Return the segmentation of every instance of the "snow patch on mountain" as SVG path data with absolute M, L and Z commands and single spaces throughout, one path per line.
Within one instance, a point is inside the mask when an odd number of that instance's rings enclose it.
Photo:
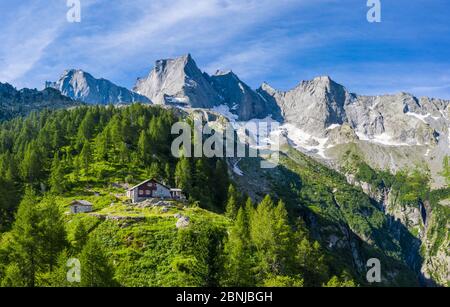
M 306 151 L 312 154 L 316 154 L 324 159 L 328 159 L 325 152 L 329 148 L 328 144 L 329 138 L 322 138 L 316 137 L 301 129 L 291 124 L 285 124 L 280 127 L 281 130 L 285 132 L 285 136 L 292 142 L 293 147 L 301 151 Z
M 374 137 L 369 137 L 366 135 L 360 132 L 356 131 L 356 133 L 358 137 L 361 141 L 365 141 L 374 143 L 386 146 L 411 146 L 416 145 L 420 146 L 421 144 L 417 143 L 415 144 L 411 144 L 400 142 L 396 142 L 394 141 L 392 136 L 386 133 L 384 133 L 377 135 L 372 136 Z

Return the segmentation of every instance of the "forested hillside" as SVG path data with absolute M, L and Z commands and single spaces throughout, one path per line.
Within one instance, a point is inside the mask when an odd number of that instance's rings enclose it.
M 0 129 L 1 210 L 0 265 L 1 286 L 246 286 L 355 286 L 362 277 L 355 277 L 345 264 L 336 266 L 335 255 L 327 252 L 312 238 L 304 222 L 289 215 L 281 198 L 265 197 L 258 206 L 235 187 L 229 176 L 226 160 L 217 159 L 174 159 L 170 153 L 171 136 L 169 127 L 179 119 L 172 110 L 135 104 L 129 107 L 80 107 L 72 110 L 46 111 L 3 123 Z M 155 178 L 172 186 L 183 188 L 189 199 L 187 203 L 174 202 L 164 209 L 153 206 L 133 206 L 126 200 L 122 186 L 127 183 L 132 184 L 148 178 Z M 68 205 L 74 199 L 86 199 L 92 201 L 95 212 L 90 214 L 67 215 Z M 68 283 L 66 279 L 66 263 L 69 258 L 79 259 L 82 268 L 81 283 Z M 173 215 L 184 215 L 190 218 L 190 226 L 177 228 Z

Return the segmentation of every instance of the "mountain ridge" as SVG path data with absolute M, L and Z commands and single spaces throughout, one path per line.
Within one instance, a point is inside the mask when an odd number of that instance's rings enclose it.
M 147 98 L 115 84 L 108 80 L 103 78 L 97 79 L 90 74 L 80 69 L 69 69 L 64 71 L 60 78 L 55 82 L 46 82 L 45 87 L 47 88 L 51 87 L 59 90 L 65 95 L 73 99 L 79 100 L 90 104 L 129 103 L 139 102 L 146 103 L 152 102 Z
M 45 109 L 55 109 L 73 107 L 82 104 L 64 95 L 58 90 L 51 88 L 47 88 L 41 91 L 34 89 L 23 88 L 19 90 L 8 83 L 0 83 L 0 120 L 8 120 L 18 116 L 24 116 L 33 111 Z

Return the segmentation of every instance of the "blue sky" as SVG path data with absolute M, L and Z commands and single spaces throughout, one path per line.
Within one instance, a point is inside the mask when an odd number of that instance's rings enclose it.
M 120 0 L 81 0 L 81 23 L 68 23 L 66 0 L 0 0 L 0 82 L 9 82 L 18 87 L 42 87 L 46 80 L 56 80 L 66 68 L 78 68 L 88 71 L 96 77 L 103 77 L 131 89 L 137 77 L 146 76 L 156 60 L 191 53 L 201 68 L 209 73 L 219 69 L 231 69 L 253 87 L 257 87 L 264 81 L 279 89 L 290 89 L 301 81 L 328 74 L 336 81 L 346 86 L 350 91 L 362 94 L 383 94 L 403 91 L 440 98 L 450 98 L 450 2 L 446 0 L 382 0 L 382 23 L 368 24 L 366 0 Z

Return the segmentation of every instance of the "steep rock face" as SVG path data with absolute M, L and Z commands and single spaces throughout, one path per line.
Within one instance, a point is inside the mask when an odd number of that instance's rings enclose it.
M 376 142 L 397 145 L 434 145 L 438 143 L 440 135 L 448 135 L 448 119 L 445 115 L 445 110 L 448 106 L 448 102 L 440 101 L 437 103 L 427 98 L 419 99 L 409 94 L 401 93 L 397 95 L 389 95 L 373 97 L 365 96 L 357 96 L 353 104 L 346 106 L 345 110 L 348 117 L 349 121 L 362 140 L 375 140 Z
M 328 77 L 319 77 L 311 81 L 305 81 L 292 90 L 287 92 L 276 91 L 267 84 L 263 84 L 260 91 L 265 91 L 267 95 L 272 96 L 280 107 L 283 116 L 286 121 L 293 124 L 307 132 L 318 136 L 323 135 L 327 128 L 333 125 L 340 125 L 347 121 L 347 117 L 343 106 L 352 103 L 353 96 L 346 91 L 344 87 L 334 82 Z
M 105 79 L 96 79 L 90 74 L 81 70 L 72 70 L 74 69 L 65 71 L 57 82 L 46 82 L 46 88 L 53 88 L 57 89 L 70 98 L 92 104 L 106 104 L 129 103 L 138 102 L 147 103 L 151 102 L 148 98 L 131 91 L 123 87 L 118 86 Z
M 409 265 L 418 275 L 422 284 L 428 286 L 449 286 L 450 274 L 450 252 L 448 248 L 450 245 L 450 226 L 446 215 L 449 211 L 450 200 L 445 200 L 432 206 L 429 201 L 421 202 L 417 204 L 403 204 L 398 201 L 397 192 L 386 188 L 377 188 L 368 183 L 356 181 L 353 175 L 347 174 L 347 181 L 351 184 L 361 188 L 366 194 L 377 202 L 390 219 L 389 225 L 390 231 L 402 245 L 405 252 L 406 260 Z M 415 236 L 408 236 L 402 235 L 398 222 L 406 227 L 409 232 Z
M 9 84 L 0 83 L 0 120 L 7 120 L 17 116 L 23 116 L 28 114 L 33 111 L 36 111 L 47 108 L 51 109 L 66 108 L 78 105 L 81 103 L 75 101 L 70 98 L 63 95 L 56 89 L 48 88 L 41 91 L 34 89 L 27 89 L 17 90 Z
M 240 80 L 238 76 L 231 71 L 225 72 L 217 71 L 215 75 L 208 77 L 215 90 L 216 90 L 223 99 L 225 104 L 229 106 L 230 110 L 238 115 L 241 120 L 248 120 L 256 118 L 264 118 L 270 115 L 275 119 L 282 120 L 279 107 L 273 99 L 267 99 L 259 93 L 253 90 L 246 84 Z
M 385 145 L 401 146 L 422 145 L 436 145 L 440 141 L 448 141 L 450 119 L 448 113 L 449 101 L 424 98 L 419 99 L 409 94 L 403 93 L 396 95 L 374 96 L 360 96 L 348 92 L 343 86 L 336 83 L 328 77 L 320 77 L 310 81 L 305 81 L 292 90 L 285 92 L 277 91 L 265 83 L 259 90 L 267 97 L 272 97 L 280 107 L 283 116 L 286 122 L 294 124 L 299 128 L 315 136 L 320 137 L 326 136 L 331 128 L 345 124 L 351 127 L 355 132 L 360 140 L 373 142 Z
M 208 80 L 197 66 L 190 54 L 176 59 L 167 59 L 157 61 L 154 68 L 147 77 L 138 79 L 134 91 L 147 97 L 156 104 L 163 104 L 178 105 L 196 108 L 210 108 L 222 104 L 223 100 L 214 89 Z
M 423 242 L 423 246 L 424 262 L 421 271 L 426 281 L 433 281 L 440 285 L 450 287 L 450 223 L 448 220 L 450 209 L 450 199 L 446 200 L 442 200 L 434 209 L 429 217 L 425 234 L 422 240 Z

